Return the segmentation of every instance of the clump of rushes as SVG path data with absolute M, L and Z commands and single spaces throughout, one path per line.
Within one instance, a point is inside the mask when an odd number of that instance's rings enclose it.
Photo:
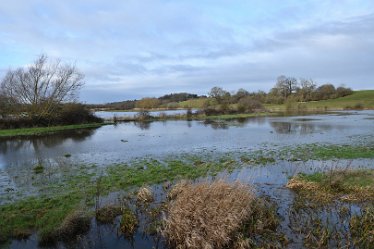
M 79 235 L 84 234 L 88 232 L 90 228 L 90 217 L 85 212 L 81 211 L 75 211 L 67 216 L 59 227 L 57 227 L 53 230 L 49 231 L 41 231 L 39 235 L 39 245 L 49 245 L 54 244 L 58 241 L 70 241 Z
M 122 214 L 122 210 L 120 206 L 112 205 L 108 205 L 101 208 L 96 211 L 96 220 L 100 223 L 106 224 L 111 223 L 113 223 L 115 218 L 120 215 Z
M 217 181 L 212 183 L 186 184 L 183 188 L 169 204 L 167 211 L 167 217 L 164 222 L 163 234 L 167 239 L 171 247 L 181 249 L 216 248 L 218 249 L 227 247 L 235 241 L 239 234 L 237 234 L 243 224 L 249 217 L 251 213 L 251 206 L 254 196 L 251 187 L 238 183 L 229 183 L 222 181 Z
M 140 188 L 137 193 L 137 201 L 141 203 L 147 203 L 152 202 L 154 198 L 153 199 L 153 194 L 150 188 L 146 186 L 144 186 Z
M 44 172 L 44 166 L 41 164 L 36 165 L 33 169 L 35 174 L 40 174 Z
M 374 169 L 367 169 L 365 170 L 337 170 L 324 173 L 304 174 L 299 174 L 294 177 L 288 182 L 287 187 L 296 191 L 303 196 L 321 202 L 328 202 L 334 199 L 339 199 L 345 201 L 367 201 L 374 200 Z
M 120 229 L 123 234 L 127 237 L 130 237 L 135 233 L 138 223 L 136 215 L 128 208 L 126 208 L 123 210 L 122 217 L 120 223 Z

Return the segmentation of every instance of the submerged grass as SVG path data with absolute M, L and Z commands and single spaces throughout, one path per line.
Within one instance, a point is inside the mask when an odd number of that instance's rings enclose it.
M 296 191 L 306 197 L 315 200 L 323 202 L 330 201 L 334 199 L 338 199 L 346 201 L 374 201 L 374 169 L 367 169 L 365 170 L 337 170 L 324 173 L 319 172 L 312 174 L 300 174 L 294 177 L 288 182 L 287 187 Z
M 100 223 L 105 224 L 113 223 L 116 217 L 117 217 L 122 214 L 122 209 L 120 206 L 114 205 L 107 205 L 97 210 L 95 216 L 96 216 L 96 220 Z
M 43 171 L 36 175 L 33 169 L 30 170 L 29 179 L 34 187 L 49 190 L 37 197 L 30 197 L 10 203 L 0 205 L 0 242 L 14 238 L 24 238 L 35 232 L 39 233 L 39 239 L 55 233 L 67 216 L 77 210 L 85 210 L 94 206 L 97 189 L 97 179 L 100 179 L 100 194 L 104 196 L 113 191 L 126 190 L 152 184 L 161 184 L 183 179 L 194 179 L 209 175 L 214 176 L 221 172 L 230 172 L 243 165 L 258 165 L 273 163 L 277 160 L 292 160 L 296 158 L 308 159 L 355 158 L 374 158 L 374 148 L 359 146 L 329 146 L 311 145 L 297 148 L 288 148 L 278 151 L 273 150 L 263 151 L 254 151 L 237 155 L 229 155 L 218 157 L 209 157 L 190 155 L 179 157 L 167 158 L 162 160 L 148 159 L 136 160 L 126 164 L 117 164 L 102 168 L 98 168 L 91 165 L 77 165 L 62 179 L 57 182 L 52 180 L 48 181 L 39 179 L 55 179 L 53 174 L 60 175 L 61 173 L 44 167 Z M 365 184 L 372 184 L 373 171 L 361 174 L 359 182 L 357 176 L 349 175 L 344 175 L 344 184 L 339 184 L 346 189 L 346 183 L 355 184 L 360 183 L 355 189 L 366 189 Z M 298 180 L 304 183 L 308 182 L 318 186 L 318 180 L 313 181 L 307 177 L 320 179 L 318 174 L 313 176 L 299 176 Z M 148 200 L 151 195 L 144 189 L 139 192 L 139 199 Z M 332 193 L 334 188 L 330 187 Z M 92 213 L 91 218 L 96 214 Z

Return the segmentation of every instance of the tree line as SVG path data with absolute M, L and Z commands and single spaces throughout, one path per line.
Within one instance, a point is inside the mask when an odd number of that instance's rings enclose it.
M 204 112 L 208 115 L 224 113 L 242 113 L 259 111 L 264 109 L 263 104 L 283 104 L 286 102 L 303 102 L 324 100 L 347 96 L 353 93 L 352 89 L 342 86 L 336 87 L 332 84 L 329 83 L 318 86 L 312 79 L 299 79 L 282 75 L 278 77 L 276 83 L 272 89 L 267 93 L 263 91 L 250 92 L 242 88 L 237 91 L 238 92 L 231 93 L 219 87 L 213 87 L 208 94 L 208 98 L 204 105 Z
M 275 85 L 271 88 L 269 92 L 262 91 L 250 92 L 242 88 L 235 92 L 229 92 L 220 87 L 213 87 L 207 95 L 198 96 L 197 94 L 185 93 L 174 93 L 165 95 L 158 98 L 152 97 L 148 97 L 137 100 L 131 100 L 120 102 L 109 103 L 104 105 L 91 105 L 92 108 L 105 108 L 121 110 L 142 109 L 151 109 L 160 108 L 175 109 L 181 107 L 179 103 L 187 100 L 196 99 L 204 99 L 204 110 L 208 113 L 213 113 L 234 111 L 241 112 L 250 112 L 257 109 L 261 109 L 263 104 L 282 104 L 288 101 L 299 102 L 303 102 L 324 100 L 347 96 L 353 93 L 352 89 L 342 86 L 336 87 L 332 84 L 328 83 L 318 86 L 314 80 L 310 79 L 299 79 L 292 77 L 282 75 L 277 78 Z M 236 111 L 229 108 L 233 105 L 237 105 Z

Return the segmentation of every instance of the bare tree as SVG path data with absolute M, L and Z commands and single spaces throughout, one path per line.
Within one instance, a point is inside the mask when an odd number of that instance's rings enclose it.
M 287 77 L 283 75 L 277 78 L 277 82 L 275 88 L 277 88 L 280 93 L 286 98 L 296 91 L 298 86 L 298 83 L 296 78 L 292 77 Z
M 57 106 L 62 103 L 76 100 L 78 90 L 83 86 L 84 75 L 78 71 L 75 65 L 67 64 L 62 64 L 60 60 L 50 61 L 46 55 L 41 55 L 29 66 L 8 71 L 1 83 L 1 93 L 11 100 L 14 104 L 18 104 L 26 106 L 31 116 L 47 116 L 51 115 Z

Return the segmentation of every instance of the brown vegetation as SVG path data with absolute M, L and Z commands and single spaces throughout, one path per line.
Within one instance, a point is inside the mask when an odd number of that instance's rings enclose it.
M 296 191 L 304 197 L 319 202 L 330 202 L 331 200 L 338 199 L 344 201 L 367 201 L 374 200 L 374 171 L 370 170 L 338 170 L 336 171 L 332 171 L 325 173 L 317 173 L 309 175 L 299 174 L 288 181 L 287 187 Z
M 98 222 L 106 224 L 107 223 L 113 223 L 115 218 L 123 213 L 120 206 L 110 205 L 109 205 L 101 208 L 96 211 L 96 219 Z
M 125 208 L 123 211 L 121 220 L 120 225 L 120 229 L 123 234 L 127 237 L 130 237 L 135 233 L 138 223 L 136 215 L 128 208 Z
M 167 211 L 168 215 L 164 223 L 163 233 L 171 246 L 182 249 L 185 248 L 223 248 L 235 242 L 239 234 L 237 234 L 243 224 L 251 216 L 251 207 L 254 196 L 250 187 L 239 183 L 227 183 L 223 181 L 217 181 L 212 183 L 188 184 L 178 185 L 177 190 L 173 190 L 171 196 L 176 198 L 169 203 Z
M 152 192 L 149 187 L 144 186 L 139 189 L 137 195 L 137 201 L 142 203 L 146 203 L 154 201 L 153 200 L 153 196 Z

